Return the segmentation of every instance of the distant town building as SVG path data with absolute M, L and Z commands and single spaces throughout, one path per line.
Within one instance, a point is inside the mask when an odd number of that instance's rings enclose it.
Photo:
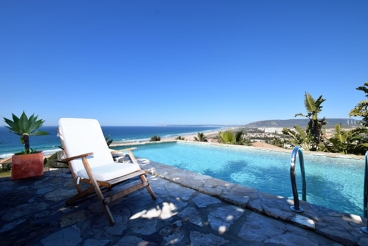
M 282 129 L 284 128 L 265 128 L 261 130 L 264 130 L 265 133 L 269 133 L 282 134 Z
M 348 120 L 350 119 L 347 120 L 347 125 L 353 125 L 351 126 L 357 125 L 357 121 L 352 119 Z

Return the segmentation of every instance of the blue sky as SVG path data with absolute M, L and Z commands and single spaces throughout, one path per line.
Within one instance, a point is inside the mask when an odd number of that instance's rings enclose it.
M 351 109 L 364 98 L 364 93 L 355 89 L 368 81 L 368 0 L 344 1 L 290 1 L 286 0 L 192 1 L 36 1 L 0 1 L 0 83 L 1 87 L 0 116 L 8 118 L 14 113 L 20 115 L 23 110 L 28 114 L 34 113 L 45 120 L 45 125 L 57 125 L 58 118 L 65 117 L 97 118 L 102 125 L 212 124 L 229 124 L 240 125 L 260 120 L 279 119 L 292 119 L 296 113 L 305 113 L 303 93 L 308 92 L 316 99 L 321 95 L 326 99 L 321 115 L 330 118 L 347 117 Z

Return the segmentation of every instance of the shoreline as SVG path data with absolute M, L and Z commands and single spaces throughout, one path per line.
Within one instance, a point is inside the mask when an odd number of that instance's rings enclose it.
M 149 138 L 145 139 L 130 140 L 122 141 L 113 141 L 110 145 L 110 147 L 115 147 L 135 145 L 140 145 L 152 143 L 173 142 L 178 141 L 197 142 L 193 139 L 198 135 L 194 133 L 185 133 L 183 134 L 179 134 L 168 137 L 164 137 L 159 141 L 153 141 L 151 142 Z M 218 136 L 219 132 L 231 130 L 234 131 L 241 129 L 241 126 L 235 126 L 231 127 L 214 130 L 210 130 L 202 132 L 206 136 L 208 141 L 203 143 L 215 144 L 219 144 L 216 138 L 214 137 Z M 262 141 L 253 141 L 249 147 L 251 147 L 266 150 L 286 152 L 291 153 L 292 149 L 287 149 L 269 144 Z M 318 152 L 313 151 L 303 150 L 303 153 L 308 154 L 325 156 L 339 158 L 364 159 L 364 156 L 352 155 L 345 155 L 340 153 Z M 54 150 L 46 150 L 43 152 L 48 154 L 44 154 L 44 158 L 49 158 L 53 154 L 61 150 L 59 148 Z M 8 154 L 10 155 L 0 158 L 0 165 L 5 163 L 10 160 L 13 154 Z M 185 139 L 183 140 L 175 140 L 179 135 Z
M 220 126 L 218 128 L 212 129 L 207 128 L 203 129 L 197 128 L 191 129 L 191 132 L 186 132 L 182 133 L 180 128 L 173 131 L 178 133 L 164 133 L 160 134 L 160 132 L 155 134 L 156 136 L 160 136 L 162 141 L 165 140 L 174 139 L 179 136 L 185 137 L 187 139 L 194 139 L 194 136 L 196 136 L 197 132 L 202 132 L 207 136 L 208 134 L 215 133 L 222 131 L 230 127 Z M 124 139 L 120 138 L 118 131 L 118 135 L 114 136 L 110 136 L 113 140 L 112 146 L 120 145 L 133 144 L 144 142 L 149 142 L 150 138 L 154 135 L 154 133 L 150 134 L 149 132 L 146 132 L 146 137 L 137 137 L 140 135 L 130 135 L 136 138 L 128 138 Z M 51 155 L 60 150 L 58 147 L 60 144 L 60 140 L 54 138 L 51 142 L 47 141 L 43 143 L 39 141 L 36 146 L 33 143 L 32 147 L 43 152 L 45 156 Z M 23 150 L 21 145 L 15 149 L 14 146 L 8 147 L 6 144 L 0 154 L 0 161 L 6 159 Z M 184 128 L 184 131 L 189 130 L 186 128 Z M 124 134 L 127 132 L 123 130 Z M 13 135 L 8 135 L 13 137 Z M 164 135 L 164 137 L 161 136 Z
M 197 134 L 192 133 L 188 133 L 186 134 L 180 134 L 170 137 L 162 137 L 160 141 L 154 141 L 157 142 L 168 142 L 177 141 L 176 138 L 180 136 L 184 138 L 183 142 L 184 141 L 194 141 L 195 137 L 197 137 Z M 145 139 L 143 140 L 137 140 L 117 141 L 113 141 L 113 142 L 110 146 L 110 147 L 114 147 L 128 145 L 144 144 L 149 143 L 154 143 L 149 140 L 151 139 Z M 226 128 L 219 130 L 211 130 L 203 132 L 207 139 L 212 141 L 207 141 L 210 143 L 213 141 L 214 137 L 218 135 L 220 131 L 235 130 L 241 128 L 239 127 L 229 127 L 231 128 Z

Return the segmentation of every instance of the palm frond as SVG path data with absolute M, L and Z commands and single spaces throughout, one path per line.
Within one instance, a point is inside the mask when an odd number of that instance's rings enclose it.
M 314 98 L 308 93 L 305 93 L 305 98 L 304 103 L 306 108 L 308 112 L 311 112 L 315 111 L 316 107 Z

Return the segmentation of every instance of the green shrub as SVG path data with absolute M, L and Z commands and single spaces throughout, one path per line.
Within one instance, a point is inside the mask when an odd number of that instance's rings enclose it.
M 160 136 L 157 136 L 155 135 L 151 137 L 150 142 L 155 141 L 160 141 L 161 140 Z

